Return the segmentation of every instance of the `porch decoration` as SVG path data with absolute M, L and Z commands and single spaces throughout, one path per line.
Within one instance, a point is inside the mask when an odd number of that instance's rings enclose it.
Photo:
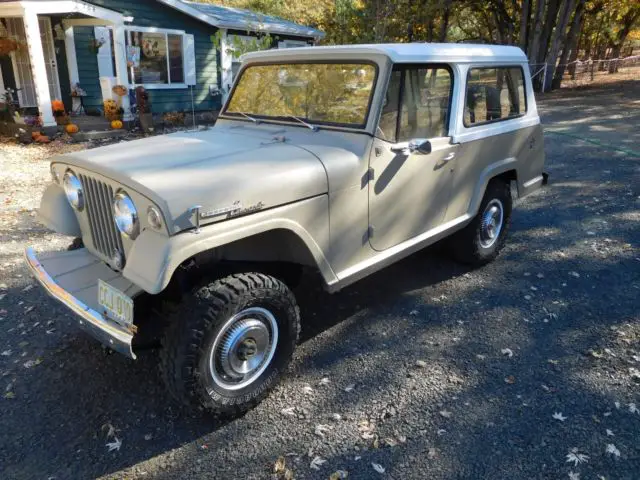
M 60 100 L 56 99 L 52 101 L 52 105 L 53 115 L 58 125 L 64 125 L 68 124 L 70 120 L 68 115 L 65 110 L 64 103 Z
M 113 120 L 111 123 L 111 128 L 114 129 L 122 129 L 123 127 L 123 122 L 120 120 Z
M 78 125 L 71 123 L 67 125 L 66 124 L 65 131 L 69 134 L 74 134 L 78 132 L 79 130 L 79 129 Z
M 151 111 L 151 105 L 149 99 L 149 95 L 145 88 L 140 86 L 135 89 L 136 99 L 136 105 L 139 116 L 139 119 L 141 127 L 145 133 L 151 133 L 154 131 L 153 118 Z
M 94 54 L 98 53 L 100 49 L 106 42 L 104 39 L 92 39 L 89 43 L 88 47 L 90 52 Z
M 12 52 L 18 49 L 19 43 L 15 40 L 11 38 L 5 37 L 0 39 L 0 55 L 8 55 Z
M 105 117 L 109 120 L 120 120 L 124 112 L 123 108 L 118 106 L 115 100 L 108 99 L 103 102 L 104 109 L 104 113 Z

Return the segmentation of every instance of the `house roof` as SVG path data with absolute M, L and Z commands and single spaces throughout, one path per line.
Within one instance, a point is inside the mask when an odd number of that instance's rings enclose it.
M 281 18 L 241 9 L 212 4 L 180 0 L 157 0 L 197 19 L 216 27 L 246 31 L 263 32 L 319 39 L 325 36 L 324 32 L 314 28 L 294 23 Z
M 331 46 L 324 46 L 300 49 L 294 48 L 248 53 L 242 56 L 242 60 L 253 60 L 267 58 L 271 59 L 275 57 L 292 60 L 303 55 L 307 58 L 314 56 L 359 55 L 380 54 L 388 56 L 394 63 L 408 63 L 429 61 L 433 62 L 448 63 L 452 62 L 461 63 L 480 63 L 500 61 L 511 63 L 519 63 L 528 61 L 526 56 L 520 48 L 512 46 L 476 44 L 425 43 L 382 44 Z

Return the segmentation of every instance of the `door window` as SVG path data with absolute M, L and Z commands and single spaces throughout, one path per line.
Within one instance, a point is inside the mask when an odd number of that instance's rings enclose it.
M 385 98 L 382 112 L 377 130 L 377 136 L 384 140 L 394 143 L 405 142 L 415 138 L 433 138 L 447 136 L 448 132 L 448 124 L 453 80 L 451 70 L 444 66 L 421 66 L 396 66 L 392 72 Z
M 471 68 L 467 78 L 466 97 L 464 115 L 464 125 L 468 127 L 480 124 L 504 120 L 520 116 L 526 113 L 526 101 L 523 71 L 521 67 L 493 67 L 489 68 Z

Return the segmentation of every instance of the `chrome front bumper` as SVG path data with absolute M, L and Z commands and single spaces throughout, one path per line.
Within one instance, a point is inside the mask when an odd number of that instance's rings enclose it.
M 67 252 L 57 252 L 53 254 L 43 254 L 39 260 L 32 248 L 26 248 L 25 259 L 33 275 L 51 296 L 66 306 L 78 316 L 79 327 L 110 348 L 132 359 L 137 358 L 132 349 L 133 332 L 114 322 L 99 312 L 99 306 L 97 300 L 97 283 L 99 278 L 132 296 L 140 290 L 108 267 L 84 248 Z

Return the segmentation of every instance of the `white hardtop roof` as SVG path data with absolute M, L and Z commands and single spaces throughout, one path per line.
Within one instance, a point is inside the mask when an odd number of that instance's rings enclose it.
M 447 63 L 477 63 L 492 62 L 523 63 L 529 60 L 520 48 L 512 46 L 477 44 L 445 43 L 399 43 L 397 44 L 372 44 L 310 47 L 270 50 L 249 53 L 242 56 L 242 60 L 273 60 L 277 58 L 289 60 L 305 60 L 317 55 L 330 54 L 356 56 L 361 55 L 378 54 L 387 55 L 394 63 L 420 63 L 425 61 Z

